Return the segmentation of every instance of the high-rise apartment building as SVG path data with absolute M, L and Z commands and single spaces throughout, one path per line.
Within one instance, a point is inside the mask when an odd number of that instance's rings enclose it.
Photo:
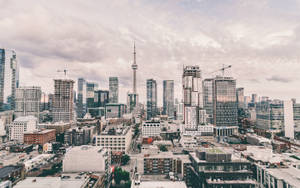
M 109 103 L 110 98 L 109 97 L 110 94 L 109 91 L 105 90 L 98 90 L 94 92 L 94 107 L 105 107 L 105 105 Z
M 37 117 L 35 118 L 39 119 L 40 108 L 41 96 L 41 88 L 39 87 L 32 86 L 30 87 L 21 87 L 16 89 L 15 107 L 15 111 L 14 113 L 16 117 L 17 118 L 23 116 L 27 116 L 31 115 Z
M 244 108 L 244 88 L 237 88 L 236 91 L 236 96 L 237 100 L 238 108 Z
M 163 83 L 163 114 L 168 115 L 169 118 L 173 118 L 174 116 L 174 110 L 175 112 L 174 105 L 174 81 L 172 80 L 164 80 Z
M 199 66 L 186 66 L 183 70 L 183 74 L 182 78 L 183 84 L 183 92 L 184 114 L 184 132 L 189 131 L 197 131 L 198 129 L 198 125 L 205 123 L 199 121 L 204 118 L 201 117 L 203 114 L 203 100 L 202 83 L 201 72 Z
M 204 108 L 206 112 L 207 117 L 206 119 L 207 123 L 213 124 L 213 91 L 214 79 L 205 79 L 203 82 L 203 98 Z
M 238 114 L 237 109 L 236 88 L 236 80 L 231 77 L 217 77 L 214 79 L 214 83 L 213 88 L 214 88 L 213 95 L 214 104 L 213 113 L 213 119 L 214 119 L 213 123 L 217 126 L 238 126 L 238 122 L 237 118 Z
M 11 50 L 4 49 L 0 49 L 0 110 L 7 110 L 14 109 L 15 103 L 15 94 L 16 90 L 19 86 L 19 69 L 15 51 Z M 4 103 L 6 104 L 4 107 Z
M 87 108 L 94 108 L 94 102 L 95 92 L 98 88 L 98 84 L 93 82 L 87 82 L 86 85 L 86 102 Z
M 86 86 L 86 82 L 84 78 L 80 78 L 78 79 L 77 96 L 77 117 L 82 118 L 84 117 L 86 110 L 86 90 L 87 92 Z
M 252 94 L 251 99 L 252 104 L 253 103 L 257 103 L 258 102 L 258 98 L 257 94 Z
M 58 122 L 60 121 L 65 122 L 69 122 L 73 120 L 73 109 L 74 111 L 73 102 L 73 89 L 74 81 L 69 79 L 55 79 L 54 94 L 53 102 L 52 111 L 53 122 Z
M 147 79 L 147 84 L 146 82 L 147 88 L 147 119 L 149 120 L 157 115 L 157 84 L 155 80 L 153 79 Z
M 109 77 L 109 102 L 112 103 L 118 103 L 118 98 L 119 88 L 118 77 Z

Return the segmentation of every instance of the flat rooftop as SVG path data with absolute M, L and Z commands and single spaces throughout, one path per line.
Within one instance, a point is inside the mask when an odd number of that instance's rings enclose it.
M 83 177 L 78 176 L 78 178 L 63 179 L 59 177 L 28 177 L 22 181 L 21 181 L 14 186 L 14 188 L 81 188 L 82 186 L 86 181 L 87 180 Z
M 175 182 L 171 181 L 143 181 L 139 184 L 141 185 L 135 185 L 132 187 L 137 188 L 187 188 L 187 187 L 185 183 L 186 182 L 180 181 L 173 181 Z

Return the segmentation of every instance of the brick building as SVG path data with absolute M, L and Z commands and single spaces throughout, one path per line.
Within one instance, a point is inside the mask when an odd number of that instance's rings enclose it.
M 24 143 L 27 144 L 31 144 L 44 145 L 45 143 L 52 142 L 56 140 L 56 133 L 55 129 L 50 129 L 46 130 L 34 132 L 25 133 L 24 136 Z

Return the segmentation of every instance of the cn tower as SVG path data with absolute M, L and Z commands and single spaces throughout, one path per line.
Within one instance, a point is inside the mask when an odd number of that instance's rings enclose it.
M 138 67 L 138 65 L 136 63 L 136 55 L 135 42 L 134 45 L 134 54 L 133 52 L 134 56 L 134 60 L 132 65 L 133 75 L 133 93 L 136 94 L 136 71 Z

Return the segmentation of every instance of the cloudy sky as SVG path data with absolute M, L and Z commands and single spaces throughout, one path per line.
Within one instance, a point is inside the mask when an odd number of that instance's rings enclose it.
M 300 99 L 300 21 L 300 1 L 294 0 L 153 0 L 100 0 L 28 0 L 24 1 L 16 0 L 0 0 L 0 47 L 5 48 L 15 49 L 21 66 L 20 71 L 20 77 L 21 85 L 36 85 L 41 86 L 42 90 L 49 93 L 53 91 L 53 78 L 61 75 L 56 70 L 67 68 L 69 77 L 76 80 L 79 76 L 91 81 L 96 81 L 102 89 L 108 88 L 108 76 L 118 76 L 120 81 L 120 98 L 122 102 L 126 102 L 126 94 L 132 87 L 132 72 L 130 66 L 132 62 L 133 40 L 137 45 L 138 81 L 138 92 L 143 102 L 145 98 L 146 78 L 153 78 L 157 80 L 159 100 L 160 104 L 162 100 L 162 79 L 175 79 L 176 87 L 175 97 L 181 97 L 181 78 L 183 65 L 199 65 L 203 72 L 203 77 L 212 77 L 209 73 L 222 67 L 222 64 L 232 65 L 232 69 L 226 73 L 236 78 L 238 87 L 244 87 L 246 94 L 256 93 L 274 98 L 288 99 L 293 97 Z

